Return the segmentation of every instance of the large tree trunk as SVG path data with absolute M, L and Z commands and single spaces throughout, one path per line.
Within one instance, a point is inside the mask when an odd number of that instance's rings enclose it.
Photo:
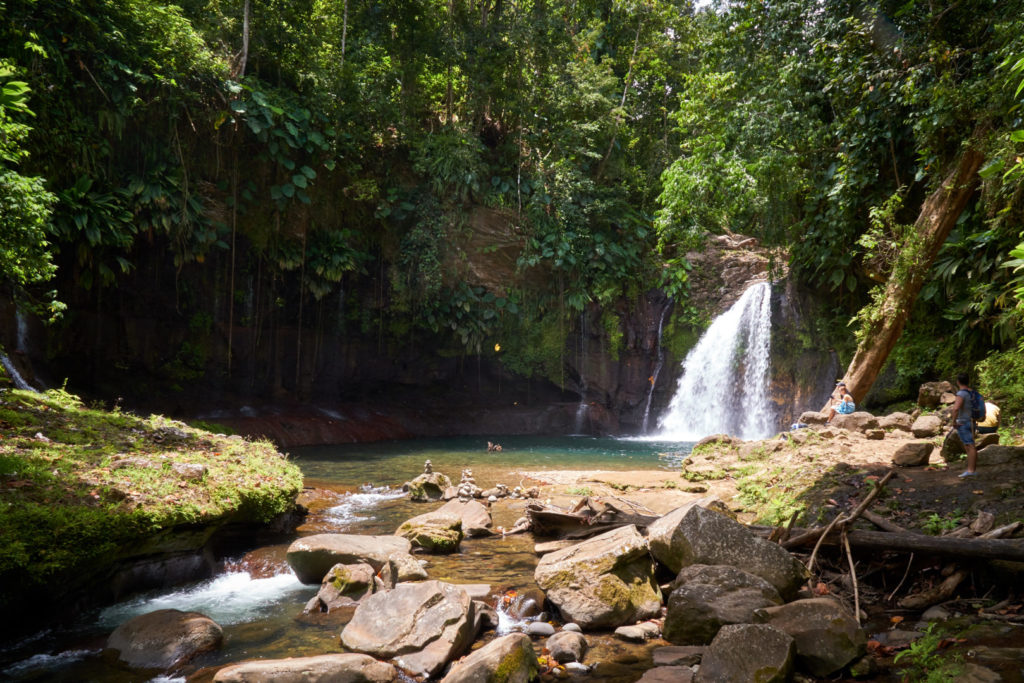
M 979 182 L 977 172 L 984 158 L 978 147 L 981 135 L 980 131 L 975 131 L 954 167 L 945 178 L 940 187 L 927 198 L 915 223 L 913 233 L 903 245 L 886 284 L 882 300 L 870 305 L 878 307 L 864 323 L 864 334 L 844 377 L 848 387 L 857 403 L 862 401 L 875 381 L 889 354 L 899 339 L 908 317 L 940 248 L 968 203 Z

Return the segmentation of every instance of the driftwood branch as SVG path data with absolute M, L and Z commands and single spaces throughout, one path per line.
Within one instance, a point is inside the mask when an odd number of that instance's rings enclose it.
M 1015 561 L 1024 561 L 1024 539 L 1001 539 L 934 537 L 910 532 L 896 533 L 861 530 L 848 530 L 848 538 L 851 546 L 855 548 L 909 552 L 918 552 L 944 556 L 962 557 L 973 559 L 989 559 Z M 825 543 L 833 545 L 838 542 L 834 539 L 826 539 Z

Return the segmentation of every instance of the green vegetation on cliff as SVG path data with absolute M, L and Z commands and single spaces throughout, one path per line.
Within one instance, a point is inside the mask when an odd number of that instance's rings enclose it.
M 77 584 L 81 577 L 91 575 L 123 559 L 139 555 L 158 537 L 179 527 L 205 539 L 221 525 L 234 522 L 264 523 L 294 508 L 294 499 L 301 487 L 301 472 L 269 443 L 216 435 L 158 416 L 143 418 L 125 413 L 92 408 L 60 389 L 39 393 L 7 389 L 0 393 L 0 605 L 14 594 L 53 582 Z

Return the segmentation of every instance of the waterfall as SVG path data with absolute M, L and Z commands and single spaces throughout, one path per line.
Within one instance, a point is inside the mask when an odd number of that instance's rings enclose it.
M 24 314 L 20 309 L 16 309 L 16 328 L 17 332 L 16 339 L 16 351 L 22 353 L 28 353 L 28 328 L 27 321 Z
M 644 413 L 641 430 L 641 434 L 646 434 L 648 429 L 650 409 L 656 384 L 664 362 L 664 355 L 661 344 L 662 340 L 663 328 L 665 318 L 670 308 L 670 304 L 666 304 L 662 311 L 659 321 L 657 333 L 656 359 L 656 363 L 650 379 L 650 384 L 646 400 Z
M 31 386 L 25 381 L 7 355 L 0 353 L 0 363 L 17 389 L 23 390 L 36 391 L 36 389 Z
M 771 304 L 771 284 L 760 283 L 750 286 L 732 307 L 714 321 L 685 359 L 677 390 L 666 412 L 659 421 L 659 439 L 691 441 L 716 433 L 725 433 L 747 439 L 767 438 L 775 432 L 774 416 L 769 391 Z
M 583 434 L 584 425 L 587 417 L 588 407 L 586 400 L 587 385 L 585 376 L 586 352 L 586 313 L 584 310 L 580 316 L 580 344 L 577 353 L 577 367 L 579 371 L 580 397 L 580 401 L 575 415 L 574 434 Z

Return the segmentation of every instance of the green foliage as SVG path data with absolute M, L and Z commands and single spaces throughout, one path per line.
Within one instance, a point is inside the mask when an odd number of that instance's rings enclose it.
M 912 642 L 909 648 L 896 654 L 894 663 L 907 667 L 900 670 L 908 680 L 919 681 L 926 683 L 939 683 L 957 679 L 964 674 L 964 666 L 959 656 L 944 654 L 940 647 L 944 639 L 940 626 L 933 622 L 927 626 L 923 635 Z
M 962 521 L 962 513 L 958 510 L 952 513 L 950 517 L 944 517 L 934 512 L 922 521 L 921 528 L 925 533 L 932 535 L 940 535 L 945 532 L 955 529 Z
M 1024 339 L 1015 348 L 991 354 L 976 367 L 978 379 L 978 389 L 990 400 L 994 401 L 1003 410 L 1002 415 L 1006 417 L 1024 414 Z

